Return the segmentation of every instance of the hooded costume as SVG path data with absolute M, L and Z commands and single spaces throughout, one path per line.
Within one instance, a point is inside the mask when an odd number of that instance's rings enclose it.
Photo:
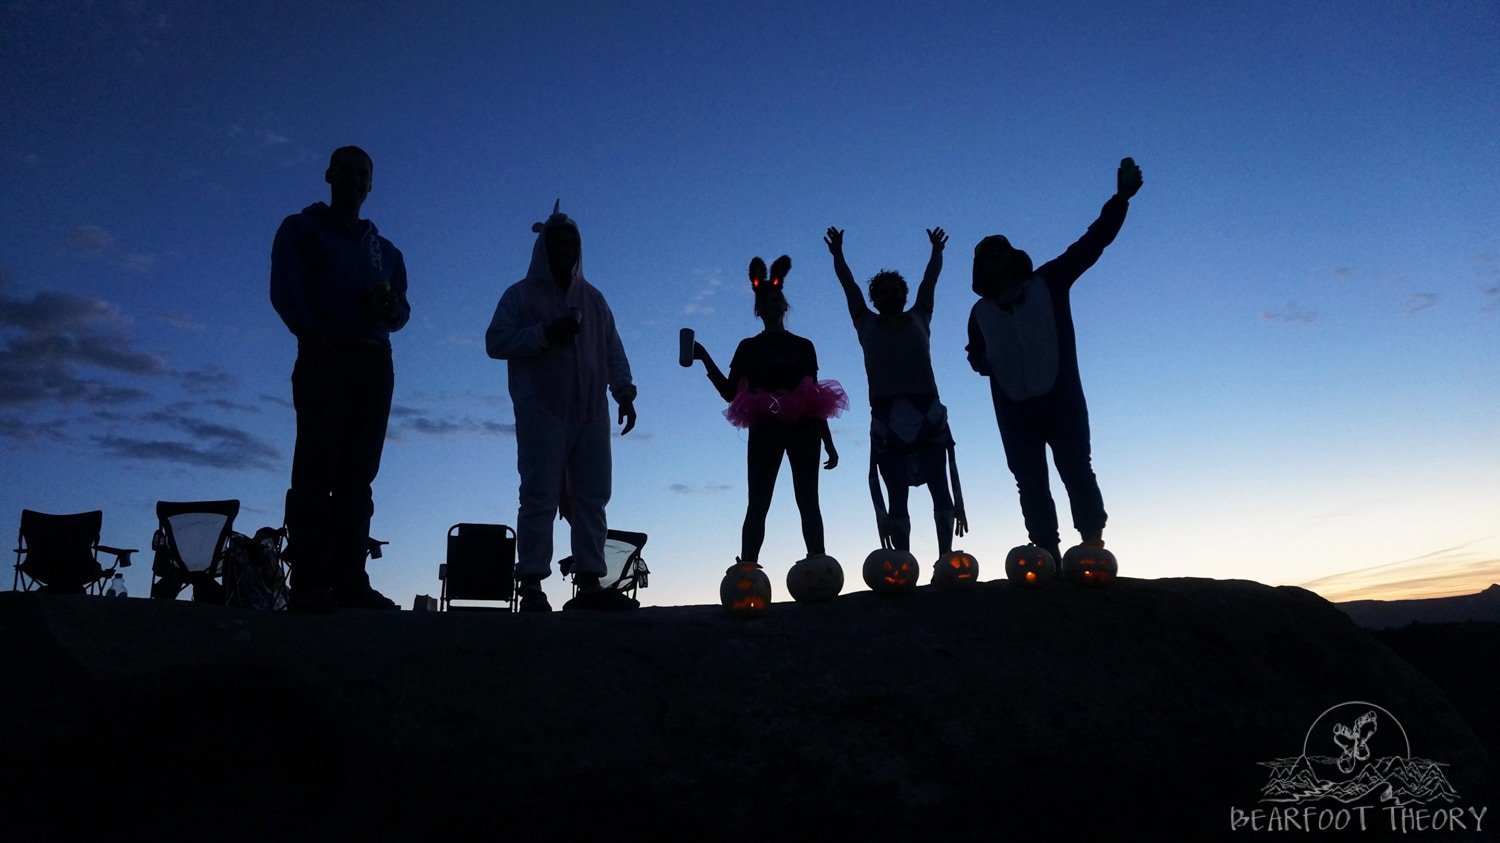
M 1031 272 L 1031 258 L 999 235 L 984 238 L 976 247 L 973 288 L 981 298 L 973 306 L 968 323 L 967 360 L 976 372 L 990 379 L 992 397 L 1008 465 L 1017 481 L 1022 511 L 1031 542 L 1056 554 L 1060 541 L 1056 508 L 1049 489 L 1046 449 L 1050 445 L 1058 472 L 1068 492 L 1074 525 L 1087 541 L 1101 535 L 1107 517 L 1091 463 L 1088 417 L 1078 366 L 1075 331 L 1071 315 L 1070 289 L 1080 276 L 1096 262 L 1121 229 L 1128 210 L 1128 199 L 1112 196 L 1085 233 L 1060 256 Z M 1004 304 L 999 303 L 999 282 L 981 270 L 981 257 L 1006 257 L 1014 276 L 1024 276 L 1018 296 Z
M 521 579 L 543 579 L 551 574 L 553 522 L 567 488 L 575 573 L 605 575 L 603 549 L 607 531 L 605 509 L 611 495 L 610 415 L 605 389 L 623 404 L 636 396 L 628 361 L 611 312 L 602 294 L 583 277 L 581 252 L 571 268 L 571 283 L 565 293 L 553 279 L 547 234 L 565 226 L 577 233 L 577 224 L 556 209 L 546 222 L 532 226 L 537 235 L 526 277 L 504 291 L 485 335 L 488 356 L 507 361 L 508 387 L 515 414 L 520 479 L 517 576 Z M 570 343 L 549 344 L 544 333 L 549 323 L 572 315 L 580 330 Z
M 285 219 L 277 231 L 272 252 L 270 290 L 272 304 L 298 342 L 298 354 L 292 378 L 297 434 L 286 511 L 293 586 L 297 591 L 327 589 L 354 606 L 370 588 L 364 568 L 373 503 L 371 485 L 379 469 L 392 398 L 393 372 L 389 334 L 405 326 L 410 316 L 403 254 L 368 220 L 345 221 L 334 216 L 328 205 L 320 201 Z M 379 314 L 370 304 L 373 294 L 387 287 L 395 299 L 393 311 Z

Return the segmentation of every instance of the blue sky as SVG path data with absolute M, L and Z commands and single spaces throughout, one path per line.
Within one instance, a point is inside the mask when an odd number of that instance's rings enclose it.
M 868 419 L 862 361 L 821 236 L 830 224 L 846 229 L 846 253 L 860 281 L 887 266 L 919 279 L 932 225 L 951 234 L 933 326 L 933 366 L 952 420 L 973 532 L 959 541 L 992 575 L 1025 533 L 984 383 L 963 362 L 972 245 L 998 232 L 1045 261 L 1077 238 L 1112 192 L 1116 162 L 1133 155 L 1147 180 L 1117 241 L 1074 290 L 1074 309 L 1110 544 L 1128 577 L 1203 576 L 1308 585 L 1330 597 L 1463 594 L 1500 579 L 1500 238 L 1500 57 L 1495 3 L 1027 4 L 785 3 L 507 4 L 141 3 L 6 3 L 0 13 L 0 329 L 0 512 L 105 510 L 104 542 L 148 548 L 156 499 L 241 498 L 241 530 L 279 523 L 295 429 L 288 381 L 296 348 L 267 300 L 270 241 L 282 217 L 328 195 L 321 175 L 331 149 L 352 142 L 372 152 L 376 181 L 363 211 L 406 253 L 413 320 L 394 340 L 398 384 L 372 530 L 392 544 L 371 577 L 400 603 L 436 590 L 446 528 L 456 521 L 515 522 L 517 475 L 504 365 L 485 356 L 481 337 L 500 292 L 525 272 L 535 222 L 559 199 L 582 230 L 585 274 L 611 301 L 640 387 L 638 429 L 616 443 L 612 525 L 650 533 L 648 604 L 709 603 L 736 551 L 744 503 L 744 442 L 701 372 L 676 366 L 677 329 L 691 326 L 720 362 L 757 330 L 743 270 L 751 255 L 792 255 L 790 329 L 816 342 L 822 373 L 848 387 L 855 408 L 833 424 L 844 465 L 822 477 L 829 546 L 850 577 L 876 541 L 865 479 Z M 762 557 L 778 587 L 803 548 L 784 470 Z M 913 549 L 929 562 L 935 539 L 919 527 Z M 148 564 L 131 570 L 131 593 L 146 593 Z

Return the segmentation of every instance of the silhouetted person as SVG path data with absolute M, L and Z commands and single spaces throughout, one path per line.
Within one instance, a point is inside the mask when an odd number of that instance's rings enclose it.
M 940 227 L 926 231 L 933 249 L 912 309 L 905 310 L 909 287 L 900 273 L 884 269 L 869 280 L 868 289 L 874 312 L 866 306 L 843 253 L 844 231 L 830 226 L 825 237 L 864 356 L 871 406 L 871 489 L 882 546 L 910 550 L 911 521 L 907 507 L 908 487 L 926 484 L 931 492 L 940 555 L 950 553 L 954 534 L 962 536 L 967 530 L 953 453 L 955 444 L 947 422 L 947 410 L 939 399 L 930 357 L 930 331 L 936 284 L 942 268 L 942 253 L 948 238 Z M 882 478 L 891 499 L 888 514 L 879 490 Z M 945 467 L 953 471 L 955 494 L 950 494 Z
M 1128 201 L 1142 186 L 1141 172 L 1132 159 L 1124 158 L 1117 171 L 1117 190 L 1084 235 L 1060 256 L 1033 271 L 1031 258 L 1000 235 L 987 236 L 974 248 L 973 289 L 981 298 L 972 308 L 968 325 L 968 361 L 975 371 L 988 378 L 1007 462 L 1017 482 L 1023 516 L 1030 540 L 1061 561 L 1058 517 L 1049 488 L 1046 450 L 1050 445 L 1057 470 L 1068 492 L 1074 524 L 1084 543 L 1102 548 L 1106 514 L 1091 462 L 1088 415 L 1080 378 L 1069 294 L 1072 284 L 1095 263 L 1120 230 L 1128 210 Z
M 580 593 L 563 608 L 596 609 L 630 609 L 639 604 L 619 591 L 601 588 L 600 579 L 607 571 L 603 552 L 607 534 L 605 509 L 612 492 L 610 421 L 606 390 L 617 400 L 621 436 L 633 429 L 637 416 L 633 403 L 637 392 L 612 313 L 603 295 L 583 277 L 580 236 L 576 223 L 555 207 L 549 219 L 532 227 L 537 235 L 526 276 L 503 292 L 485 336 L 488 356 L 507 361 L 508 387 L 515 413 L 520 483 L 517 534 L 521 611 L 543 612 L 552 610 L 540 582 L 551 574 L 554 520 L 562 506 L 570 522 L 575 584 Z
M 742 529 L 741 553 L 736 562 L 756 563 L 764 539 L 765 523 L 783 456 L 790 463 L 795 498 L 801 517 L 801 526 L 808 557 L 825 554 L 824 529 L 818 498 L 818 463 L 820 444 L 828 453 L 825 469 L 834 469 L 839 461 L 827 420 L 847 408 L 847 397 L 836 381 L 818 381 L 816 353 L 811 341 L 785 330 L 788 305 L 781 286 L 792 262 L 785 254 L 773 263 L 768 277 L 765 263 L 758 256 L 752 260 L 749 271 L 754 297 L 754 312 L 764 323 L 764 332 L 740 341 L 726 377 L 700 343 L 694 343 L 693 358 L 704 363 L 707 376 L 722 398 L 731 404 L 724 414 L 736 427 L 748 428 L 747 459 L 748 505 Z
M 370 585 L 365 566 L 373 504 L 371 485 L 378 472 L 392 399 L 393 371 L 389 334 L 403 327 L 410 317 L 406 270 L 401 252 L 358 213 L 372 186 L 373 162 L 358 146 L 335 149 L 324 176 L 332 194 L 329 204 L 318 202 L 283 220 L 274 240 L 270 286 L 272 303 L 298 342 L 298 356 L 292 378 L 297 434 L 286 514 L 292 571 L 289 607 L 301 611 L 330 611 L 338 607 L 399 608 Z

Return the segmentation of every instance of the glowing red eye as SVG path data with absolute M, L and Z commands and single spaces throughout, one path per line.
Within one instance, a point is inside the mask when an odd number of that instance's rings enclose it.
M 752 278 L 752 288 L 758 289 L 760 283 L 758 279 Z

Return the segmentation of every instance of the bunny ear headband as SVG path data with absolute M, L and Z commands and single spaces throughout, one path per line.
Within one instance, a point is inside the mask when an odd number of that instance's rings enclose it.
M 789 256 L 783 255 L 773 262 L 768 280 L 766 265 L 761 257 L 753 257 L 749 266 L 749 277 L 752 289 L 757 294 L 764 290 L 775 289 L 779 290 L 783 287 L 784 279 L 791 269 L 791 260 Z

